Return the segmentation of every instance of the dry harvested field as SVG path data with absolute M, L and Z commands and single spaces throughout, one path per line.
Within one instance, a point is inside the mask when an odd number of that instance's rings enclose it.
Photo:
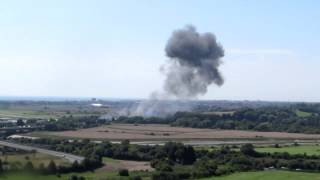
M 106 159 L 108 160 L 104 160 L 105 164 L 103 167 L 97 170 L 98 172 L 100 171 L 104 172 L 105 171 L 116 171 L 122 169 L 127 169 L 130 171 L 153 171 L 154 169 L 150 166 L 150 162 L 140 161 L 136 161 L 124 160 Z
M 128 124 L 112 124 L 105 126 L 100 127 L 85 129 L 81 129 L 74 131 L 51 132 L 47 134 L 49 135 L 79 138 L 92 138 L 97 139 L 120 140 L 124 139 L 135 140 L 187 140 L 185 139 L 194 140 L 227 139 L 250 139 L 255 138 L 259 139 L 263 138 L 294 139 L 314 139 L 312 140 L 320 139 L 320 134 L 302 134 L 296 133 L 274 132 L 257 132 L 253 131 L 231 130 L 205 129 L 190 128 L 176 127 L 170 127 L 169 125 L 147 124 L 149 125 L 143 124 L 136 125 Z

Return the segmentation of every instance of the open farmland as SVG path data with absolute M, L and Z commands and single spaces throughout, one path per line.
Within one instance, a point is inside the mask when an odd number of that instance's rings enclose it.
M 110 172 L 117 171 L 121 169 L 127 169 L 130 171 L 153 171 L 154 169 L 150 166 L 150 162 L 142 161 L 123 160 L 119 160 L 106 157 L 105 158 L 104 156 L 103 161 L 105 165 L 101 168 L 98 169 L 97 172 L 106 172 L 104 171 Z
M 44 101 L 42 102 L 26 101 L 18 102 L 20 101 L 14 102 L 9 102 L 3 101 L 5 102 L 0 102 L 0 118 L 12 118 L 35 119 L 42 119 L 59 118 L 65 116 L 81 116 L 100 115 L 109 112 L 109 107 L 96 107 L 92 106 L 90 101 L 78 102 L 48 102 Z
M 52 159 L 57 165 L 69 165 L 69 162 L 61 158 L 44 154 L 38 153 L 23 153 L 25 154 L 3 155 L 2 155 L 0 159 L 11 164 L 15 164 L 17 168 L 23 168 L 23 167 L 28 161 L 32 162 L 35 167 L 38 167 L 42 162 L 46 167 Z
M 258 147 L 254 149 L 259 152 L 266 152 L 270 153 L 279 152 L 287 152 L 290 154 L 298 154 L 315 155 L 320 155 L 320 146 L 316 145 L 301 145 L 299 146 L 282 146 L 277 148 L 275 147 Z
M 263 171 L 259 172 L 244 172 L 236 173 L 229 175 L 225 176 L 208 178 L 202 179 L 203 180 L 281 180 L 285 179 L 292 180 L 320 180 L 320 174 L 318 173 L 297 172 L 288 171 Z
M 172 127 L 168 125 L 148 124 L 141 124 L 137 125 L 129 124 L 112 124 L 109 125 L 93 128 L 74 130 L 76 131 L 45 132 L 47 133 L 35 133 L 38 135 L 67 137 L 78 138 L 106 139 L 111 140 L 121 140 L 126 139 L 139 141 L 144 140 L 206 140 L 233 139 L 237 140 L 242 139 L 252 139 L 256 140 L 267 139 L 292 139 L 290 140 L 302 139 L 306 140 L 308 139 L 312 140 L 316 140 L 320 138 L 320 134 L 302 134 L 296 133 L 274 132 L 257 132 L 253 131 L 233 130 L 204 129 L 190 128 L 176 127 Z
M 121 180 L 130 180 L 130 177 L 120 176 L 122 177 L 119 176 L 117 171 L 111 172 L 102 171 L 96 172 L 87 171 L 89 172 L 77 173 L 72 173 L 62 174 L 58 176 L 56 175 L 41 175 L 26 173 L 11 173 L 5 174 L 0 176 L 0 180 L 68 180 L 72 179 L 72 176 L 84 177 L 85 179 L 90 180 L 104 180 L 108 179 Z M 150 180 L 148 172 L 140 171 L 134 171 L 129 173 L 133 176 L 141 176 L 143 180 Z

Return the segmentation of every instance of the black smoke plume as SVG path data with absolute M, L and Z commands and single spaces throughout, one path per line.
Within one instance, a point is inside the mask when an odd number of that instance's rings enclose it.
M 200 95 L 204 95 L 207 91 L 208 86 L 214 83 L 220 87 L 224 81 L 218 69 L 221 63 L 221 59 L 224 55 L 224 51 L 221 45 L 217 41 L 215 36 L 211 33 L 207 33 L 201 34 L 197 32 L 195 27 L 191 26 L 187 26 L 186 28 L 174 31 L 167 43 L 165 50 L 167 57 L 169 57 L 169 62 L 163 70 L 166 76 L 164 85 L 164 89 L 161 93 L 156 92 L 152 93 L 149 100 L 143 101 L 132 107 L 126 109 L 125 114 L 131 116 L 166 116 L 174 113 L 178 111 L 187 111 L 192 110 L 191 104 L 185 101 L 195 98 Z
M 218 68 L 221 63 L 221 59 L 224 55 L 224 51 L 221 45 L 216 41 L 216 37 L 211 33 L 207 33 L 201 34 L 196 31 L 195 27 L 191 26 L 188 26 L 184 29 L 174 31 L 165 48 L 166 55 L 170 58 L 171 64 L 166 73 L 166 78 L 164 86 L 164 90 L 168 95 L 173 96 L 179 99 L 186 99 L 193 98 L 206 93 L 209 85 L 213 83 L 219 86 L 223 85 L 224 80 L 218 69 Z

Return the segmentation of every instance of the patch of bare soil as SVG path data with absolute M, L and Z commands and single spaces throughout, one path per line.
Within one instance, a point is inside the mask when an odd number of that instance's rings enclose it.
M 122 160 L 118 160 L 115 162 L 108 162 L 101 168 L 96 171 L 116 171 L 122 169 L 127 169 L 130 171 L 151 171 L 155 170 L 151 167 L 149 162 L 141 161 L 136 161 Z
M 114 140 L 120 140 L 124 139 L 135 140 L 170 140 L 189 139 L 193 140 L 222 139 L 236 139 L 259 138 L 272 138 L 295 139 L 320 139 L 320 134 L 303 134 L 297 133 L 275 132 L 258 132 L 254 131 L 232 130 L 206 129 L 190 128 L 176 127 L 172 127 L 168 125 L 148 124 L 139 125 L 125 124 L 112 124 L 105 126 L 85 129 L 81 129 L 74 131 L 50 132 L 51 135 L 68 137 L 85 138 L 105 139 Z

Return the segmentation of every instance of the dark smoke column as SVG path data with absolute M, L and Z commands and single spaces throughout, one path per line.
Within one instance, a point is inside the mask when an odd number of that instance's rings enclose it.
M 127 114 L 130 116 L 146 116 L 150 117 L 152 116 L 163 117 L 174 114 L 179 111 L 190 111 L 194 107 L 189 103 L 183 103 L 187 101 L 178 101 L 181 100 L 187 100 L 195 98 L 206 93 L 209 85 L 214 84 L 221 86 L 224 81 L 218 69 L 221 63 L 221 59 L 224 55 L 224 51 L 221 45 L 216 40 L 215 36 L 211 33 L 207 33 L 201 34 L 196 31 L 195 27 L 191 26 L 187 26 L 186 28 L 180 30 L 174 31 L 165 48 L 166 55 L 170 58 L 170 63 L 164 67 L 164 71 L 166 75 L 164 86 L 164 92 L 162 91 L 158 92 L 156 91 L 151 94 L 149 99 L 138 104 L 129 109 Z M 179 100 L 177 101 L 171 101 L 173 100 Z
M 180 30 L 174 31 L 165 48 L 166 55 L 170 58 L 171 64 L 166 73 L 166 78 L 164 86 L 165 93 L 179 99 L 186 99 L 193 98 L 206 93 L 208 86 L 213 83 L 219 86 L 223 84 L 224 80 L 218 69 L 221 62 L 220 58 L 224 57 L 224 51 L 221 45 L 216 40 L 214 34 L 208 33 L 201 34 L 196 31 L 195 27 L 191 26 L 187 26 L 186 28 Z

